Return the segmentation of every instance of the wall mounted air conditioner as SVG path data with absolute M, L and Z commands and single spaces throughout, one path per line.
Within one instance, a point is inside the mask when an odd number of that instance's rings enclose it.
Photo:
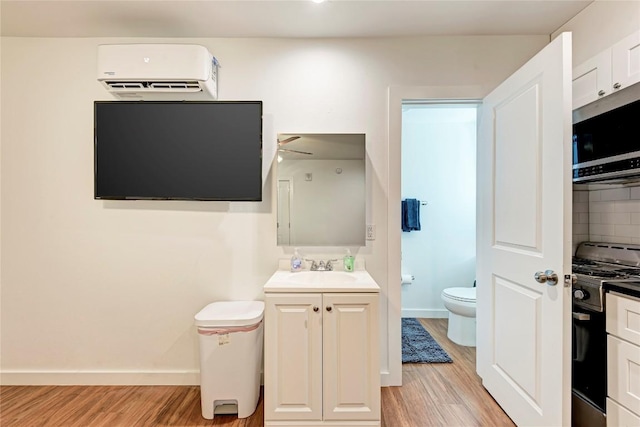
M 121 99 L 164 100 L 170 101 L 181 100 L 217 100 L 217 61 L 205 47 L 197 45 L 177 44 L 115 44 L 115 45 L 98 45 L 98 80 L 113 95 Z

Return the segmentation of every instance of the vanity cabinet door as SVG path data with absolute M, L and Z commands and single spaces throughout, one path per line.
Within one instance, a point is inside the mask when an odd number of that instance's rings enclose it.
M 323 294 L 323 329 L 324 415 L 324 420 L 380 420 L 380 379 L 378 325 L 379 320 L 378 307 L 378 294 Z
M 266 344 L 264 378 L 264 420 L 322 420 L 322 294 L 265 294 L 265 340 Z
M 640 30 L 623 39 L 614 45 L 611 50 L 612 66 L 612 80 L 613 84 L 612 88 L 615 90 L 622 89 L 640 81 Z

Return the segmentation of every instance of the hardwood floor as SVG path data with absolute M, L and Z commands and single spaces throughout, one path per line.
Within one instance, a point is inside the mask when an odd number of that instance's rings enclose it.
M 516 426 L 483 387 L 480 379 L 475 372 L 475 364 L 476 356 L 475 347 L 462 347 L 447 339 L 447 319 L 418 319 L 425 328 L 449 355 L 453 359 L 453 363 L 418 364 L 403 364 L 403 386 L 382 388 L 382 415 L 383 425 L 388 427 L 403 426 L 419 427 L 436 426 Z
M 250 418 L 240 419 L 231 415 L 218 415 L 212 420 L 202 419 L 200 413 L 199 387 L 195 386 L 1 386 L 0 391 L 0 426 L 5 427 L 78 427 L 199 426 L 254 427 L 263 426 L 262 398 L 255 413 Z M 443 319 L 420 319 L 423 325 L 455 361 L 450 364 L 403 364 L 403 387 L 386 387 L 382 389 L 382 426 L 387 427 L 472 426 L 515 426 L 481 385 L 479 377 L 475 373 L 475 348 L 461 347 L 454 344 L 446 338 L 447 321 Z

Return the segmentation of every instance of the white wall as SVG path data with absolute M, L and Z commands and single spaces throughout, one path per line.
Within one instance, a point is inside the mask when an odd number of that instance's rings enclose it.
M 576 226 L 576 214 L 574 214 L 574 228 L 578 227 L 581 230 L 587 229 L 587 238 L 583 239 L 599 242 L 607 242 L 640 244 L 640 185 L 636 184 L 635 186 L 625 186 L 589 185 L 587 191 L 574 191 L 574 194 L 579 193 L 579 205 L 574 202 L 574 213 L 576 208 L 581 212 L 588 211 L 587 215 L 582 214 Z
M 2 242 L 2 181 L 1 179 L 2 175 L 1 171 L 2 157 L 2 135 L 0 131 L 0 242 Z M 0 243 L 0 310 L 2 306 L 2 246 Z M 2 84 L 2 48 L 1 37 L 0 39 L 0 100 L 2 99 L 2 90 L 1 92 Z M 2 329 L 2 317 L 0 314 L 0 362 L 1 364 L 2 347 L 1 333 Z M 2 129 L 2 103 L 0 102 L 0 129 Z M 0 17 L 1 19 L 1 12 Z
M 608 0 L 596 0 L 552 34 L 552 39 L 564 31 L 571 31 L 573 44 L 573 64 L 577 65 L 608 48 L 618 41 L 640 29 L 640 1 L 634 0 L 624 0 L 620 1 Z
M 292 179 L 290 217 L 291 246 L 311 246 L 315 245 L 342 246 L 361 246 L 357 243 L 364 244 L 366 195 L 365 186 L 365 160 L 333 160 L 284 160 L 277 165 L 279 178 L 288 177 Z M 311 174 L 311 180 L 307 180 L 306 174 Z M 335 173 L 339 167 L 341 173 Z
M 285 131 L 308 133 L 366 133 L 367 146 L 367 222 L 377 225 L 377 238 L 359 251 L 382 291 L 381 324 L 381 370 L 388 373 L 390 346 L 400 346 L 399 338 L 389 344 L 388 317 L 388 293 L 391 285 L 387 281 L 388 91 L 389 85 L 420 86 L 480 85 L 488 92 L 547 43 L 546 36 L 491 37 L 487 36 L 339 40 L 235 39 L 82 39 L 2 38 L 1 158 L 2 282 L 1 330 L 2 344 L 2 382 L 6 383 L 130 383 L 197 383 L 198 357 L 193 315 L 206 304 L 214 300 L 263 298 L 262 286 L 277 267 L 277 259 L 291 256 L 276 246 L 276 201 L 271 166 L 276 150 L 276 132 Z M 264 127 L 265 199 L 262 203 L 93 201 L 93 101 L 111 99 L 96 81 L 96 45 L 105 42 L 171 42 L 204 44 L 220 59 L 220 100 L 264 100 Z
M 600 188 L 589 190 L 589 228 L 590 240 L 595 241 L 640 244 L 640 186 L 613 188 Z
M 573 193 L 572 214 L 573 212 L 572 243 L 572 254 L 575 254 L 575 251 L 579 243 L 589 240 L 589 194 L 587 186 L 574 186 Z
M 416 198 L 428 205 L 420 207 L 421 231 L 402 232 L 402 273 L 415 276 L 413 283 L 402 287 L 402 317 L 447 317 L 448 313 L 440 297 L 442 290 L 448 287 L 471 287 L 475 279 L 476 219 L 476 106 L 455 107 L 444 105 L 406 105 L 403 110 L 402 121 L 402 198 Z

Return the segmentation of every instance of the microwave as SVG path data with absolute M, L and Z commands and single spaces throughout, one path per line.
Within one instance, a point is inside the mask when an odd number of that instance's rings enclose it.
M 640 179 L 640 83 L 625 89 L 587 105 L 573 111 L 573 182 L 578 183 L 601 182 L 623 182 L 632 178 Z

